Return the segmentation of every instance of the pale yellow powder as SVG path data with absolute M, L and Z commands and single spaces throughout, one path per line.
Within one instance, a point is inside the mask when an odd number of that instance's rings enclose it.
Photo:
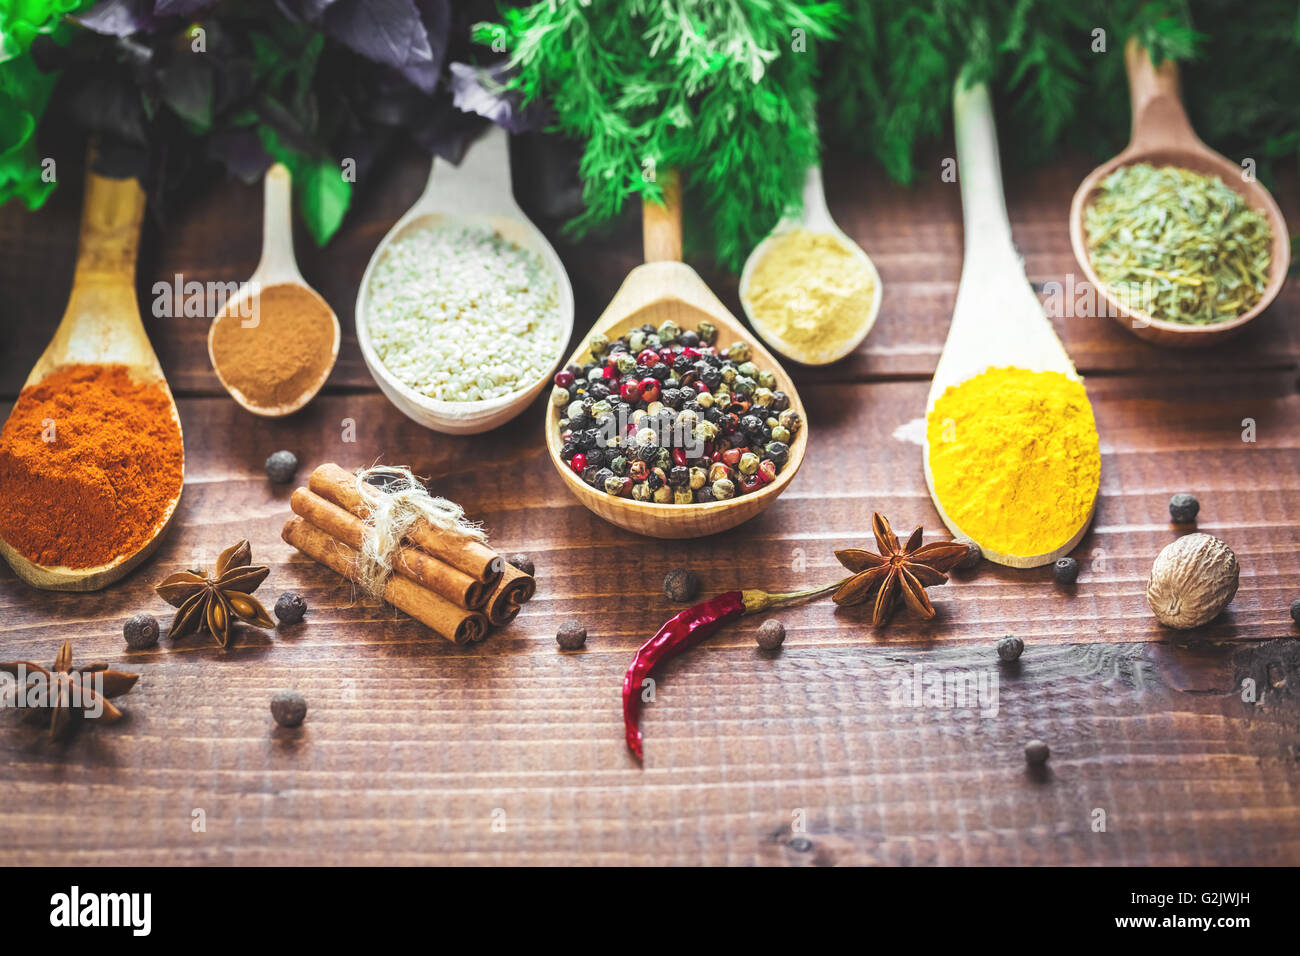
M 860 333 L 870 314 L 875 292 L 874 276 L 860 253 L 832 234 L 796 230 L 773 239 L 750 276 L 746 297 L 751 315 L 764 334 L 769 334 L 809 357 L 831 351 Z

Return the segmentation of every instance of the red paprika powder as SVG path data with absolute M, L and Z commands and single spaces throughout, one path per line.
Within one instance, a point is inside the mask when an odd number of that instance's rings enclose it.
M 136 552 L 148 541 L 182 487 L 184 454 L 180 428 L 164 385 L 136 383 L 124 365 L 76 365 L 63 368 L 22 391 L 0 435 L 0 536 L 27 559 L 44 566 L 95 567 Z

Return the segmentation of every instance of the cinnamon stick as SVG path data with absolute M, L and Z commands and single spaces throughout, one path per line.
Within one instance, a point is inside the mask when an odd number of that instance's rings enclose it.
M 474 578 L 419 549 L 404 547 L 397 552 L 392 570 L 439 594 L 466 609 L 477 610 L 482 608 L 489 596 L 489 588 Z M 300 487 L 294 491 L 290 502 L 292 510 L 310 523 L 357 551 L 361 550 L 366 532 L 365 523 L 355 515 L 305 488 Z
M 481 641 L 488 634 L 489 624 L 484 613 L 458 607 L 443 597 L 405 577 L 394 575 L 387 582 L 383 596 L 388 603 L 424 624 L 442 636 L 458 644 Z M 287 522 L 282 531 L 282 538 L 303 553 L 352 581 L 356 580 L 356 551 L 321 529 L 296 516 Z
M 435 557 L 490 587 L 497 582 L 503 570 L 504 561 L 498 554 L 483 544 L 457 535 L 440 533 L 422 519 L 412 527 L 406 536 L 412 543 Z M 311 491 L 363 519 L 367 518 L 366 510 L 356 487 L 356 476 L 334 463 L 324 463 L 314 470 L 309 479 L 309 487 Z
M 535 579 L 507 563 L 503 574 L 495 589 L 489 597 L 484 611 L 492 625 L 499 627 L 509 623 L 518 615 L 522 605 L 532 598 L 536 591 Z

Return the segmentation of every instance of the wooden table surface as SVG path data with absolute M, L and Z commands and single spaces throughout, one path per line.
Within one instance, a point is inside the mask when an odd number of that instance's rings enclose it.
M 1300 864 L 1300 644 L 1287 607 L 1300 593 L 1300 281 L 1240 340 L 1205 353 L 1156 350 L 1104 318 L 1055 320 L 1089 386 L 1102 438 L 1102 489 L 1095 524 L 1076 552 L 1084 571 L 1072 591 L 1054 586 L 1048 568 L 1019 572 L 986 564 L 931 592 L 939 616 L 923 624 L 901 613 L 885 631 L 871 628 L 868 608 L 838 610 L 828 601 L 783 613 L 789 638 L 774 658 L 757 651 L 749 618 L 667 667 L 645 716 L 646 763 L 639 767 L 623 747 L 619 688 L 635 648 L 676 610 L 660 593 L 664 573 L 680 565 L 697 571 L 707 593 L 741 586 L 791 589 L 835 578 L 834 549 L 868 542 L 873 509 L 906 530 L 943 531 L 925 489 L 916 428 L 955 299 L 963 246 L 958 187 L 934 177 L 907 191 L 847 156 L 827 162 L 833 215 L 873 255 L 886 288 L 878 325 L 855 355 L 832 368 L 795 373 L 813 424 L 807 462 L 785 495 L 765 515 L 730 533 L 682 544 L 621 534 L 577 505 L 550 466 L 543 444 L 541 403 L 495 434 L 460 439 L 433 434 L 406 419 L 375 390 L 351 330 L 357 282 L 378 240 L 419 192 L 427 166 L 408 155 L 372 173 L 340 235 L 323 251 L 298 237 L 302 271 L 340 314 L 345 344 L 327 389 L 302 413 L 277 423 L 249 416 L 221 391 L 205 355 L 205 318 L 145 319 L 181 409 L 188 477 L 177 520 L 152 562 L 105 592 L 81 595 L 36 592 L 0 569 L 0 657 L 48 663 L 66 637 L 79 658 L 141 673 L 117 726 L 86 726 L 60 746 L 11 714 L 0 713 L 0 864 L 579 863 L 634 864 Z M 350 586 L 280 542 L 291 488 L 267 482 L 262 461 L 280 447 L 296 451 L 305 471 L 321 461 L 407 463 L 487 525 L 496 547 L 535 559 L 540 591 L 514 624 L 478 646 L 458 648 L 397 613 L 354 600 Z M 151 584 L 172 570 L 206 562 L 242 536 L 271 571 L 263 597 L 298 588 L 311 604 L 305 623 L 273 633 L 244 630 L 226 652 L 201 635 L 139 653 L 125 650 L 121 622 L 140 609 L 169 619 Z M 81 186 L 69 179 L 41 213 L 0 209 L 0 414 L 5 414 L 63 310 L 74 259 Z M 163 229 L 146 229 L 139 281 L 146 314 L 155 280 L 241 280 L 259 256 L 260 189 L 229 184 L 198 197 Z M 1226 539 L 1242 563 L 1241 587 L 1229 611 L 1199 633 L 1173 634 L 1154 623 L 1143 594 L 1153 556 L 1174 537 L 1166 501 L 1179 490 L 1199 495 L 1202 530 Z M 1007 178 L 1015 235 L 1034 283 L 1061 281 L 1076 269 L 1065 228 L 1070 195 L 1092 163 L 1082 157 Z M 640 255 L 634 219 L 607 238 L 574 244 L 545 220 L 574 281 L 580 336 Z M 997 700 L 913 704 L 912 683 L 935 675 L 983 680 Z M 283 687 L 302 690 L 310 712 L 299 732 L 275 728 L 268 698 Z M 585 653 L 559 654 L 553 635 L 566 618 L 579 618 L 591 634 Z M 1036 736 L 1051 744 L 1050 773 L 1027 773 L 1022 746 Z M 1022 636 L 1027 648 L 1019 666 L 999 665 L 994 644 L 1005 633 Z M 1300 223 L 1300 183 L 1291 177 L 1277 191 L 1291 223 Z M 737 312 L 735 279 L 706 269 L 705 277 Z

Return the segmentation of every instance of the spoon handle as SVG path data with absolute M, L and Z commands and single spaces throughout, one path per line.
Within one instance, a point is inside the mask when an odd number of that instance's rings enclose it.
M 261 284 L 270 285 L 285 282 L 303 282 L 294 255 L 292 223 L 292 178 L 284 164 L 276 163 L 266 172 L 264 180 L 263 235 L 262 255 L 255 274 Z
M 436 212 L 491 214 L 516 214 L 518 209 L 513 196 L 508 132 L 495 124 L 470 145 L 458 166 L 438 157 L 434 158 L 425 190 L 407 215 L 412 216 Z
M 966 87 L 964 78 L 959 78 L 954 89 L 954 120 L 965 238 L 965 260 L 968 268 L 973 261 L 997 261 L 1007 256 L 1018 261 L 1012 238 L 1003 188 L 996 128 L 987 86 L 982 82 Z
M 1130 150 L 1147 150 L 1165 147 L 1183 147 L 1200 142 L 1191 125 L 1182 103 L 1178 66 L 1173 60 L 1166 60 L 1157 66 L 1135 36 L 1125 47 L 1125 63 L 1129 81 L 1132 119 Z
M 74 284 L 111 283 L 133 286 L 136 259 L 146 200 L 145 194 L 136 179 L 109 179 L 89 171 L 87 175 Z
M 676 170 L 667 170 L 660 173 L 658 179 L 663 195 L 663 204 L 643 201 L 643 238 L 644 258 L 647 263 L 668 261 L 679 262 L 682 257 L 682 218 L 680 181 Z

